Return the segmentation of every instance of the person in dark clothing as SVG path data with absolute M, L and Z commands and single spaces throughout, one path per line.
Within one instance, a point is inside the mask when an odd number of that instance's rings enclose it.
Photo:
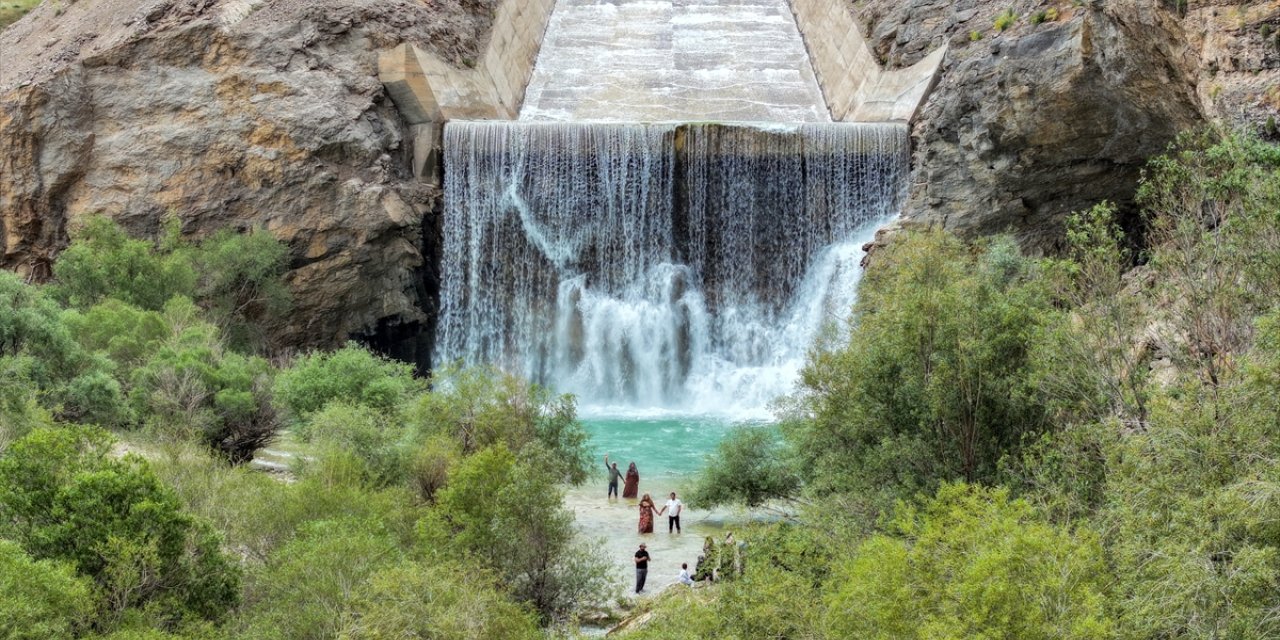
M 619 470 L 616 462 L 610 464 L 607 453 L 604 457 L 609 480 L 608 483 L 608 497 L 618 498 L 619 482 L 623 477 L 623 473 Z
M 639 544 L 639 549 L 635 554 L 636 576 L 636 584 L 635 591 L 638 595 L 643 592 L 644 586 L 646 581 L 648 564 L 650 556 L 646 549 L 646 544 Z

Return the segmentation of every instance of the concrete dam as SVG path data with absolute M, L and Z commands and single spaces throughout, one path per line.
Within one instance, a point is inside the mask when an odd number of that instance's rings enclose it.
M 860 271 L 861 247 L 879 226 L 897 214 L 909 165 L 908 123 L 934 80 L 941 51 L 907 70 L 881 70 L 841 3 L 812 0 L 532 0 L 502 4 L 488 53 L 474 69 L 458 70 L 407 44 L 382 55 L 382 80 L 414 132 L 415 171 L 443 186 L 443 229 L 433 363 L 489 363 L 578 397 L 585 415 L 656 411 L 762 419 L 771 400 L 789 391 L 816 336 L 848 317 Z

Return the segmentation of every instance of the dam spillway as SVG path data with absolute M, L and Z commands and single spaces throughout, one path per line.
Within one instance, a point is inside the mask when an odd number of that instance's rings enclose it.
M 880 221 L 897 213 L 908 164 L 908 132 L 903 124 L 603 124 L 515 122 L 450 122 L 444 130 L 444 234 L 441 305 L 435 361 L 489 362 L 576 396 L 588 407 L 641 407 L 705 413 L 757 412 L 793 385 L 806 351 L 822 327 L 847 316 L 860 270 L 861 246 Z
M 698 121 L 826 122 L 832 121 L 788 0 L 557 0 L 526 94 L 520 120 L 617 122 Z

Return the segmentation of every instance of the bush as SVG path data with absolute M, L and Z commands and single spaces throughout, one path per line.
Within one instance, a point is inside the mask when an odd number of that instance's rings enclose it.
M 200 243 L 195 259 L 200 275 L 198 296 L 218 324 L 223 327 L 230 345 L 240 348 L 260 347 L 266 344 L 270 327 L 286 314 L 291 306 L 291 295 L 283 280 L 289 257 L 287 247 L 265 231 L 256 229 L 246 233 L 235 233 L 229 230 L 222 230 Z
M 816 349 L 802 374 L 801 390 L 786 408 L 783 430 L 799 456 L 798 470 L 814 493 L 837 491 L 858 494 L 887 507 L 897 500 L 951 479 L 994 480 L 998 461 L 1047 428 L 1043 408 L 1031 392 L 1030 350 L 1049 306 L 1033 266 L 1006 240 L 972 248 L 939 232 L 906 232 L 884 249 L 861 283 L 847 344 Z
M 1015 24 L 1018 18 L 1017 15 L 1011 7 L 998 15 L 993 25 L 996 30 L 1002 32 Z
M 0 539 L 0 636 L 8 640 L 44 640 L 48 638 L 67 638 L 86 627 L 94 608 L 91 582 L 77 576 L 70 566 L 50 561 L 35 561 L 28 557 L 16 543 Z
M 387 416 L 385 412 L 362 406 L 333 402 L 311 416 L 305 431 L 310 439 L 330 451 L 344 453 L 355 457 L 363 468 L 361 480 L 375 486 L 387 486 L 403 482 L 407 478 L 409 449 L 404 427 L 396 422 L 395 416 Z
M 447 486 L 436 494 L 437 504 L 422 525 L 422 537 L 430 552 L 470 556 L 495 573 L 518 600 L 531 604 L 545 620 L 562 618 L 578 607 L 604 605 L 613 593 L 612 566 L 606 559 L 574 543 L 572 514 L 563 508 L 559 476 L 546 451 L 526 450 L 519 461 L 502 443 L 465 458 L 451 475 Z
M 977 42 L 982 40 L 983 36 L 981 32 L 975 30 L 971 30 L 969 34 L 969 38 L 970 42 Z
M 387 413 L 397 412 L 408 399 L 422 391 L 424 385 L 413 377 L 413 366 L 380 358 L 355 343 L 350 343 L 346 347 L 331 353 L 315 353 L 302 357 L 277 375 L 274 391 L 276 399 L 289 417 L 299 426 L 298 436 L 308 438 L 304 423 L 313 414 L 330 402 L 339 401 Z
M 345 616 L 343 628 L 337 637 L 341 640 L 376 640 L 396 638 L 431 638 L 435 640 L 469 640 L 479 638 L 514 640 L 542 638 L 535 615 L 506 598 L 492 586 L 495 581 L 481 570 L 458 563 L 433 561 L 429 563 L 406 563 L 380 570 L 358 589 Z
M 892 639 L 984 637 L 1028 640 L 1062 638 L 1085 639 L 1114 637 L 1114 625 L 1106 613 L 1107 570 L 1100 544 L 1089 532 L 1059 529 L 1039 521 L 1026 503 L 1009 499 L 1007 490 L 988 490 L 959 484 L 942 486 L 936 497 L 918 509 L 901 505 L 888 535 L 877 535 L 865 541 L 837 571 L 827 603 L 827 631 L 835 637 Z
M 54 274 L 57 280 L 56 292 L 69 306 L 86 309 L 108 298 L 113 298 L 143 309 L 158 310 L 173 296 L 195 297 L 197 277 L 191 254 L 180 243 L 180 226 L 175 219 L 166 224 L 164 236 L 159 243 L 132 238 L 109 218 L 96 215 L 86 220 L 82 226 L 71 230 L 71 244 L 62 252 L 54 266 Z
M 551 471 L 573 485 L 585 481 L 592 464 L 586 432 L 576 418 L 576 404 L 570 395 L 555 396 L 549 390 L 492 368 L 480 367 L 462 368 L 444 367 L 432 376 L 432 392 L 422 397 L 412 414 L 412 419 L 422 435 L 445 434 L 460 444 L 463 452 L 469 454 L 501 443 L 512 452 L 519 452 L 532 443 L 537 443 L 554 454 Z
M 145 609 L 148 615 L 164 623 L 175 623 L 187 618 L 216 620 L 238 602 L 239 572 L 233 561 L 219 550 L 220 541 L 207 524 L 182 511 L 175 493 L 163 486 L 143 461 L 131 455 L 119 460 L 110 456 L 111 439 L 104 431 L 88 428 L 72 427 L 59 429 L 38 429 L 11 446 L 0 459 L 0 512 L 7 514 L 0 533 L 19 543 L 34 558 L 65 561 L 98 583 L 103 601 L 99 626 L 109 627 L 130 609 Z
M 799 488 L 799 479 L 783 461 L 784 456 L 776 434 L 766 428 L 745 426 L 733 429 L 718 446 L 716 454 L 709 456 L 703 471 L 698 475 L 693 488 L 686 497 L 691 506 L 706 507 L 723 504 L 739 503 L 753 508 L 768 501 L 791 497 Z

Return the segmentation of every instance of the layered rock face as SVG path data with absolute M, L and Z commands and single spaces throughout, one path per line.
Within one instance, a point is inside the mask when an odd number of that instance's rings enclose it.
M 914 124 L 915 172 L 905 213 L 906 220 L 940 225 L 967 236 L 1011 232 L 1032 252 L 1053 251 L 1061 241 L 1064 217 L 1106 199 L 1128 205 L 1146 159 L 1163 151 L 1179 132 L 1204 121 L 1206 110 L 1198 96 L 1199 58 L 1189 45 L 1185 23 L 1174 4 L 1148 0 L 1124 0 L 1102 3 L 1066 3 L 915 0 L 870 0 L 856 4 L 876 53 L 890 66 L 911 64 L 944 41 L 952 45 L 940 81 Z M 1011 7 L 1017 18 L 1005 31 L 995 27 L 997 17 Z M 1052 8 L 1058 13 L 1036 25 L 1031 16 Z
M 300 346 L 330 345 L 374 328 L 425 322 L 432 306 L 424 230 L 434 234 L 433 186 L 413 179 L 405 127 L 375 75 L 378 50 L 409 40 L 463 66 L 472 61 L 485 37 L 492 2 L 445 0 L 276 0 L 259 6 L 248 0 L 81 0 L 59 11 L 47 4 L 0 35 L 0 209 L 1 265 L 37 279 L 45 278 L 58 251 L 67 245 L 67 228 L 83 216 L 99 213 L 114 217 L 136 234 L 156 233 L 164 216 L 178 216 L 186 233 L 198 237 L 224 227 L 268 229 L 292 249 L 291 281 L 297 310 L 279 330 L 283 342 Z

